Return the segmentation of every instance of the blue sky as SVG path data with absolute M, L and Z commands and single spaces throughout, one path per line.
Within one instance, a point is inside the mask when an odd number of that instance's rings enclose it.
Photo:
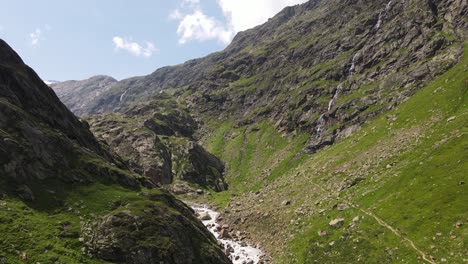
M 119 79 L 148 74 L 163 66 L 178 64 L 190 59 L 204 56 L 212 52 L 221 50 L 227 46 L 237 32 L 256 26 L 264 22 L 286 6 L 305 2 L 306 0 L 131 0 L 49 0 L 45 1 L 23 0 L 0 0 L 3 4 L 0 10 L 0 37 L 9 43 L 32 68 L 45 80 L 76 80 L 83 79 L 99 74 L 109 75 Z

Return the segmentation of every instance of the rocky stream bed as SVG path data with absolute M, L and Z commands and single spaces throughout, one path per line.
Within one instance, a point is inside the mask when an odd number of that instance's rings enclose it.
M 263 252 L 257 247 L 251 245 L 239 238 L 230 234 L 229 227 L 228 225 L 220 225 L 218 218 L 220 213 L 210 208 L 209 206 L 197 204 L 192 204 L 191 206 L 195 211 L 202 222 L 208 229 L 218 240 L 224 249 L 225 252 L 234 264 L 260 264 L 265 263 Z

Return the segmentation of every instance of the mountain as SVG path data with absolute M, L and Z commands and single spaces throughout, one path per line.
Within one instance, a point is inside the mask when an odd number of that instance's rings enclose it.
M 154 183 L 172 186 L 168 187 L 175 193 L 180 194 L 195 193 L 198 187 L 208 188 L 218 192 L 228 189 L 223 177 L 225 168 L 223 162 L 203 148 L 197 141 L 195 134 L 199 125 L 184 106 L 179 104 L 171 96 L 160 96 L 159 98 L 148 103 L 135 106 L 121 113 L 89 116 L 86 119 L 95 135 L 108 144 L 110 148 L 123 158 L 126 164 L 135 172 L 151 179 Z M 187 186 L 186 182 L 193 186 Z
M 110 86 L 118 81 L 113 78 L 108 76 L 99 75 L 89 78 L 85 80 L 77 81 L 69 81 L 52 83 L 48 84 L 55 92 L 66 106 L 76 114 L 81 115 L 82 113 L 80 109 L 83 109 L 87 107 L 88 102 L 92 101 L 94 97 L 99 97 L 103 93 L 109 90 Z
M 163 90 L 177 89 L 181 93 L 189 93 L 188 102 L 197 112 L 239 119 L 239 125 L 252 123 L 264 118 L 272 119 L 282 131 L 308 131 L 311 135 L 306 151 L 311 153 L 344 137 L 368 118 L 393 108 L 408 98 L 430 80 L 444 72 L 458 61 L 462 53 L 461 42 L 465 28 L 466 3 L 462 1 L 436 1 L 310 1 L 305 4 L 287 8 L 263 25 L 238 34 L 230 45 L 223 51 L 176 66 L 162 68 L 147 76 L 130 78 L 117 83 L 81 108 L 80 115 L 119 111 L 136 102 L 144 101 Z
M 222 180 L 229 185 L 229 189 L 208 195 L 184 198 L 216 205 L 221 209 L 221 226 L 227 226 L 231 235 L 259 245 L 278 263 L 461 263 L 465 261 L 467 208 L 466 173 L 468 169 L 466 126 L 468 122 L 467 92 L 468 88 L 467 3 L 463 0 L 409 0 L 405 1 L 333 0 L 311 0 L 304 4 L 286 8 L 263 25 L 239 33 L 225 50 L 175 66 L 162 68 L 149 75 L 127 79 L 113 84 L 78 111 L 88 122 L 92 131 L 107 144 L 106 148 L 121 155 L 125 165 L 137 172 L 162 164 L 154 170 L 167 171 L 170 161 L 177 164 L 167 153 L 189 153 L 191 148 L 181 151 L 170 144 L 181 141 L 181 146 L 197 144 L 223 163 Z M 207 191 L 213 188 L 195 181 L 190 183 Z M 181 166 L 173 166 L 173 178 L 181 177 L 178 170 Z M 200 170 L 200 166 L 187 166 Z
M 0 40 L 0 230 L 0 263 L 30 262 L 35 263 L 112 263 L 230 263 L 215 239 L 195 216 L 194 211 L 168 193 L 155 187 L 150 179 L 131 172 L 120 158 L 111 154 L 94 137 L 86 123 L 79 120 L 61 103 L 51 88 L 46 85 L 31 68 L 25 65 L 21 59 L 4 41 Z

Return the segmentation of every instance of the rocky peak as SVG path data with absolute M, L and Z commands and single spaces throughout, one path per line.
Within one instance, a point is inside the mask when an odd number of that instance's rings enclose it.
M 85 80 L 77 81 L 74 80 L 50 84 L 52 88 L 65 105 L 76 114 L 80 115 L 82 113 L 82 109 L 85 108 L 89 101 L 90 101 L 95 97 L 109 90 L 109 88 L 118 81 L 112 77 L 103 75 L 98 75 Z

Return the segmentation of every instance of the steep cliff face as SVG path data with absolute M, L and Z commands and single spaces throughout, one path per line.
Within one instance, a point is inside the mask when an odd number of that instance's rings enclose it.
M 12 181 L 12 184 L 19 184 L 34 180 L 44 180 L 50 178 L 61 178 L 66 181 L 75 182 L 90 182 L 89 171 L 76 169 L 81 166 L 92 168 L 96 164 L 76 158 L 82 156 L 96 156 L 107 162 L 112 162 L 124 169 L 123 164 L 102 149 L 86 125 L 81 122 L 61 103 L 51 88 L 44 84 L 31 68 L 25 65 L 19 57 L 5 42 L 1 40 L 0 45 L 1 89 L 0 94 L 1 98 L 0 129 L 3 139 L 0 143 L 1 158 L 2 164 L 0 171 L 4 180 Z M 136 178 L 110 171 L 101 173 L 103 177 L 118 177 L 122 183 L 132 186 L 137 186 Z M 70 170 L 74 173 L 65 173 Z
M 47 263 L 101 263 L 108 261 L 131 263 L 230 263 L 222 252 L 215 239 L 196 218 L 192 210 L 166 192 L 156 189 L 149 179 L 127 170 L 125 163 L 113 156 L 99 144 L 90 131 L 87 123 L 80 122 L 59 100 L 52 90 L 36 75 L 4 41 L 0 40 L 0 231 L 0 263 L 15 263 L 18 258 L 27 261 Z

